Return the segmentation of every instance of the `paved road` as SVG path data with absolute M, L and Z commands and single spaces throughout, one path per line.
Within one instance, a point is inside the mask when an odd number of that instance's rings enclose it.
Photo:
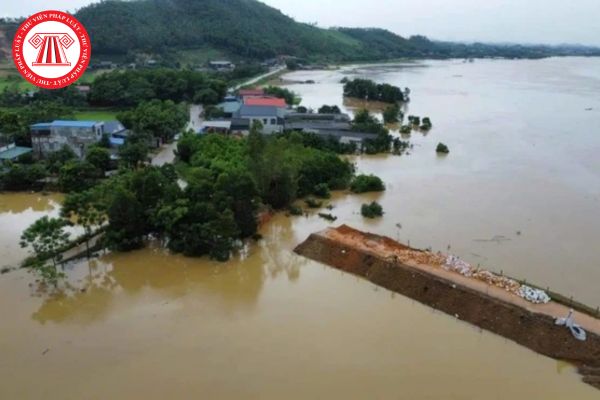
M 233 86 L 233 90 L 238 90 L 243 87 L 246 86 L 254 84 L 259 81 L 269 77 L 278 73 L 285 70 L 286 68 L 284 65 L 283 67 L 279 67 L 264 74 L 244 82 L 234 87 Z
M 175 140 L 174 142 L 169 144 L 163 145 L 157 154 L 153 156 L 152 161 L 152 165 L 157 166 L 161 166 L 168 163 L 173 163 L 175 159 L 175 155 L 174 150 L 176 149 L 177 143 Z
M 188 130 L 192 130 L 195 132 L 199 129 L 203 121 L 203 119 L 202 115 L 204 110 L 202 105 L 191 105 L 190 108 L 190 117 L 187 128 Z

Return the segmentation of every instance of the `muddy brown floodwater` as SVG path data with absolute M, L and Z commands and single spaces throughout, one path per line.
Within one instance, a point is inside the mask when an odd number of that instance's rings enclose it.
M 308 398 L 381 399 L 532 399 L 598 399 L 598 391 L 582 383 L 571 365 L 554 361 L 358 278 L 295 255 L 291 250 L 311 233 L 331 225 L 315 215 L 290 218 L 280 214 L 263 227 L 264 240 L 225 264 L 175 256 L 155 247 L 127 254 L 106 254 L 95 260 L 67 266 L 70 283 L 82 290 L 55 297 L 33 295 L 30 276 L 23 270 L 0 275 L 0 399 L 188 399 L 304 399 Z M 600 302 L 597 289 L 599 256 L 594 247 L 599 235 L 598 138 L 587 128 L 598 125 L 600 113 L 583 111 L 582 104 L 599 111 L 599 60 L 565 60 L 477 62 L 473 64 L 428 62 L 410 67 L 350 67 L 334 72 L 300 72 L 293 75 L 315 80 L 317 85 L 294 85 L 309 106 L 342 103 L 340 77 L 355 74 L 412 87 L 411 112 L 431 116 L 435 127 L 426 138 L 413 133 L 415 147 L 409 157 L 356 157 L 359 171 L 379 173 L 388 185 L 387 193 L 357 196 L 337 192 L 331 201 L 339 223 L 397 238 L 416 247 L 448 248 L 469 260 L 575 294 L 588 303 Z M 56 205 L 36 206 L 39 196 L 2 194 L 0 198 L 1 260 L 20 259 L 17 231 L 25 227 L 34 213 L 55 212 Z M 383 220 L 365 221 L 359 214 L 360 204 L 376 199 L 383 204 L 387 215 Z M 437 158 L 433 151 L 439 140 L 448 143 L 452 152 L 447 158 Z

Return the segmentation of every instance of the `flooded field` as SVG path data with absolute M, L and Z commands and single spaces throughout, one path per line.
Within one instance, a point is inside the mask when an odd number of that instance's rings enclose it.
M 146 398 L 285 399 L 327 398 L 494 399 L 597 399 L 598 391 L 582 383 L 572 367 L 542 356 L 359 279 L 292 254 L 292 249 L 312 232 L 330 225 L 315 215 L 300 217 L 277 216 L 263 228 L 264 240 L 226 264 L 171 255 L 157 247 L 127 254 L 103 254 L 99 259 L 67 266 L 70 281 L 77 289 L 65 296 L 34 296 L 30 276 L 23 270 L 0 275 L 0 399 Z M 360 171 L 379 174 L 389 187 L 384 194 L 356 196 L 338 192 L 331 201 L 339 223 L 388 235 L 416 246 L 452 251 L 471 261 L 549 286 L 592 304 L 599 304 L 600 255 L 594 247 L 600 235 L 600 138 L 592 129 L 600 124 L 600 60 L 550 60 L 537 61 L 429 62 L 408 67 L 347 67 L 338 71 L 296 72 L 292 79 L 315 80 L 316 85 L 292 85 L 308 106 L 317 107 L 324 103 L 342 105 L 340 78 L 361 76 L 411 87 L 413 93 L 409 113 L 431 117 L 435 128 L 426 137 L 414 132 L 410 140 L 416 146 L 407 157 L 360 157 L 355 160 Z M 60 197 L 4 194 L 0 196 L 0 246 L 2 263 L 14 264 L 25 254 L 17 245 L 21 230 L 43 213 L 56 213 Z M 383 204 L 387 216 L 380 221 L 367 222 L 359 215 L 360 204 L 376 199 Z M 439 159 L 433 150 L 440 140 L 449 145 L 452 154 Z

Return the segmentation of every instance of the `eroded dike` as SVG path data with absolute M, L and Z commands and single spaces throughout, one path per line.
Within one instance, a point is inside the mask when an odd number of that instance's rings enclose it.
M 295 252 L 308 258 L 365 278 L 377 285 L 415 300 L 467 322 L 516 342 L 536 352 L 556 359 L 568 361 L 576 365 L 585 382 L 600 389 L 600 320 L 586 311 L 574 311 L 574 322 L 586 331 L 586 340 L 578 340 L 567 327 L 556 325 L 556 318 L 564 317 L 570 312 L 570 306 L 553 300 L 544 304 L 535 304 L 519 296 L 514 282 L 483 271 L 475 271 L 478 279 L 451 270 L 444 263 L 447 258 L 443 255 L 411 248 L 389 238 L 359 231 L 344 225 L 337 228 L 331 228 L 310 235 L 308 239 L 295 248 Z

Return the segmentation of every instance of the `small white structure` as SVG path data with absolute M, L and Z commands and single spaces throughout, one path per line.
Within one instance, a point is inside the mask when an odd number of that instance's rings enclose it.
M 218 120 L 214 121 L 203 121 L 198 131 L 198 133 L 202 134 L 207 133 L 227 133 L 230 131 L 232 122 L 229 120 Z
M 209 67 L 214 70 L 219 71 L 231 71 L 235 69 L 235 64 L 229 61 L 224 61 L 220 60 L 218 61 L 210 61 L 209 63 Z

